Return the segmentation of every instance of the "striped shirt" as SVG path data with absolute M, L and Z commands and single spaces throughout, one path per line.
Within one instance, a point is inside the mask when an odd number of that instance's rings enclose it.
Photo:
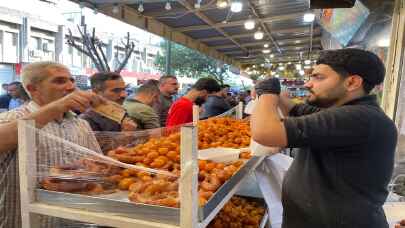
M 75 151 L 80 150 L 76 147 L 67 145 L 62 139 L 69 141 L 73 143 L 90 149 L 97 152 L 102 153 L 88 123 L 84 120 L 77 118 L 73 112 L 68 112 L 61 121 L 51 121 L 40 130 L 37 139 L 37 162 L 39 179 L 41 174 L 46 175 L 46 171 L 53 165 L 68 163 Z M 21 228 L 20 202 L 18 164 L 17 151 L 11 151 L 7 153 L 0 153 L 0 228 Z M 10 122 L 21 118 L 28 114 L 40 109 L 38 105 L 32 101 L 27 104 L 13 110 L 0 114 L 0 124 Z M 49 219 L 41 218 L 42 221 L 41 228 L 48 227 L 54 228 L 56 220 L 52 221 Z

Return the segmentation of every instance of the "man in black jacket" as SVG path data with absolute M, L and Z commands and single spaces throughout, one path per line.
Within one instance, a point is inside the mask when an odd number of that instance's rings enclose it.
M 356 49 L 342 49 L 322 53 L 305 87 L 311 92 L 306 105 L 293 105 L 284 97 L 280 97 L 280 84 L 277 78 L 267 79 L 255 86 L 259 98 L 251 118 L 252 136 L 255 141 L 266 146 L 295 147 L 300 148 L 284 179 L 282 192 L 283 214 L 283 228 L 346 228 L 389 228 L 382 208 L 387 196 L 387 186 L 392 175 L 397 137 L 397 130 L 392 120 L 387 117 L 376 102 L 376 97 L 368 94 L 375 86 L 383 82 L 385 73 L 384 65 L 374 53 Z M 281 121 L 277 111 L 279 105 L 289 117 Z
M 231 107 L 227 101 L 225 99 L 229 86 L 225 85 L 223 86 L 222 86 L 221 90 L 208 96 L 208 97 L 204 104 L 203 105 L 203 112 L 200 118 L 204 119 L 219 115 L 229 110 Z

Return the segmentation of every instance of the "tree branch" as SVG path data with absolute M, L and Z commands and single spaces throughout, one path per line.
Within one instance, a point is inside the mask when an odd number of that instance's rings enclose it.
M 100 42 L 98 42 L 97 45 L 98 50 L 101 52 L 103 60 L 105 64 L 107 71 L 110 72 L 111 70 L 109 65 L 108 62 L 107 58 L 102 48 L 102 43 Z
M 95 36 L 95 28 L 94 29 L 93 27 L 92 34 L 89 44 L 90 42 L 89 46 L 90 46 L 92 51 L 93 51 L 95 56 L 100 64 L 102 66 L 104 70 L 102 71 L 106 72 L 107 71 L 107 67 L 104 64 L 98 52 L 97 51 L 95 44 L 97 41 L 96 37 Z
M 135 47 L 135 44 L 132 42 L 130 42 L 130 35 L 128 31 L 127 36 L 127 42 L 125 46 L 125 55 L 126 55 L 124 59 L 117 69 L 114 71 L 119 73 L 125 67 L 128 62 L 129 59 L 132 54 Z

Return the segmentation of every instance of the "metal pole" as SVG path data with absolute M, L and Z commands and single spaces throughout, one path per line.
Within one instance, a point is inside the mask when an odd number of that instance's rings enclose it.
M 168 38 L 166 41 L 166 64 L 165 71 L 167 75 L 170 75 L 171 73 L 171 42 Z

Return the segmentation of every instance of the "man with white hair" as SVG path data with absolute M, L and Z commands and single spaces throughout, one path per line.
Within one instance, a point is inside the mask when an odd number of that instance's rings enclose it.
M 21 227 L 21 222 L 19 192 L 19 186 L 16 147 L 17 149 L 17 120 L 24 118 L 35 119 L 37 127 L 41 128 L 44 132 L 59 137 L 100 153 L 100 149 L 88 123 L 84 120 L 77 117 L 71 110 L 85 111 L 90 106 L 96 106 L 104 101 L 101 98 L 92 92 L 81 91 L 76 89 L 73 79 L 67 67 L 61 64 L 50 62 L 37 62 L 27 65 L 22 72 L 22 84 L 32 99 L 32 101 L 11 111 L 0 114 L 0 132 L 10 132 L 4 138 L 0 150 L 0 196 L 3 196 L 5 200 L 0 203 L 0 227 L 15 228 Z M 53 156 L 57 156 L 57 151 L 51 151 L 54 153 L 48 153 L 46 159 L 54 160 Z M 46 147 L 46 138 L 39 141 L 38 148 Z M 41 224 L 41 227 L 62 227 L 51 223 Z

